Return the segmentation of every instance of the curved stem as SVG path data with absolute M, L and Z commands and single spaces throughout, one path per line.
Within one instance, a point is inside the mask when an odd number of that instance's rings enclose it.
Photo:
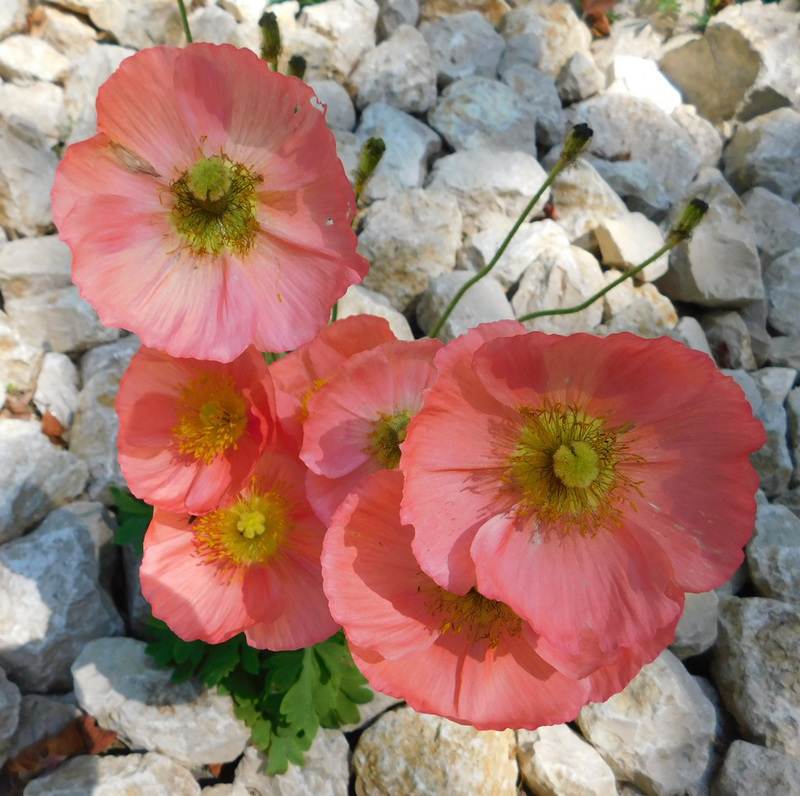
M 587 308 L 593 303 L 618 285 L 631 278 L 671 249 L 681 241 L 671 236 L 666 244 L 643 262 L 625 273 L 602 289 L 580 304 L 568 308 L 552 309 L 536 311 L 517 318 L 518 321 L 523 322 L 536 318 L 546 316 L 572 314 Z
M 184 2 L 184 0 L 178 0 L 178 4 L 181 17 L 182 24 L 186 37 L 188 43 L 192 43 L 193 41 L 189 25 L 188 18 Z

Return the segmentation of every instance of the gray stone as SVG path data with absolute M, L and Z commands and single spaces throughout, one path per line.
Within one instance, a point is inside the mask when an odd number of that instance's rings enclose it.
M 708 342 L 716 360 L 720 367 L 746 370 L 750 371 L 755 370 L 757 366 L 752 349 L 752 344 L 748 328 L 739 314 L 733 311 L 716 311 L 703 314 L 700 319 Z
M 436 83 L 435 70 L 427 43 L 421 33 L 411 26 L 404 25 L 397 28 L 389 38 L 365 54 L 349 79 L 355 91 L 355 101 L 358 108 L 363 108 L 373 102 L 385 102 L 403 111 L 424 113 L 436 102 Z
M 407 706 L 384 714 L 362 733 L 352 756 L 356 779 L 355 791 L 360 796 L 371 794 L 401 794 L 408 796 L 516 796 L 517 766 L 514 759 L 514 735 L 512 731 L 478 731 L 471 727 L 457 724 L 440 717 L 417 713 Z
M 14 757 L 27 747 L 45 738 L 56 734 L 81 714 L 74 700 L 74 695 L 70 694 L 58 696 L 27 694 L 22 697 L 19 708 L 19 722 L 9 747 L 9 757 Z
M 326 121 L 330 129 L 353 130 L 356 122 L 355 110 L 351 98 L 345 89 L 338 82 L 331 80 L 317 80 L 310 84 L 318 98 L 326 107 Z
M 712 704 L 675 656 L 666 650 L 653 663 L 646 665 L 625 689 L 602 704 L 589 704 L 581 710 L 577 721 L 584 735 L 600 753 L 620 779 L 630 782 L 652 796 L 692 792 L 701 788 L 707 773 L 716 724 L 716 715 Z
M 698 350 L 711 356 L 711 351 L 706 337 L 701 325 L 697 319 L 691 316 L 684 316 L 678 320 L 677 326 L 668 334 L 671 338 L 683 343 L 688 347 L 694 350 Z
M 744 794 L 751 796 L 800 796 L 800 761 L 776 751 L 735 739 L 729 748 L 720 771 L 711 792 L 714 796 L 740 796 Z
M 764 298 L 764 290 L 754 231 L 742 204 L 732 189 L 715 169 L 703 169 L 692 187 L 691 195 L 704 199 L 709 205 L 708 211 L 688 242 L 672 250 L 670 254 L 670 270 L 658 283 L 659 288 L 672 299 L 713 307 L 739 307 Z M 677 222 L 683 207 L 676 207 L 671 217 L 671 225 Z
M 747 547 L 747 557 L 752 580 L 758 590 L 763 596 L 778 600 L 800 604 L 800 520 L 786 506 L 766 504 L 758 507 L 754 534 Z
M 543 250 L 536 262 L 532 263 L 524 273 L 512 301 L 515 317 L 520 317 L 537 311 L 570 307 L 580 304 L 606 286 L 599 264 L 592 254 L 576 246 L 565 249 L 560 247 Z M 526 329 L 558 334 L 567 334 L 592 331 L 602 320 L 602 302 L 595 302 L 587 308 L 571 314 L 539 317 L 525 322 Z
M 388 299 L 381 294 L 361 285 L 352 285 L 338 303 L 338 318 L 344 318 L 353 315 L 367 314 L 385 318 L 389 323 L 391 329 L 396 338 L 402 340 L 413 340 L 414 336 L 409 324 L 404 315 L 393 307 Z
M 65 124 L 64 99 L 64 90 L 60 86 L 42 82 L 36 82 L 25 85 L 6 83 L 0 85 L 0 118 L 8 121 L 19 120 L 24 124 L 36 129 L 49 146 L 55 146 L 63 136 Z
M 11 122 L 0 127 L 0 225 L 24 236 L 31 236 L 48 232 L 52 226 L 52 214 L 50 206 L 50 193 L 58 161 L 41 132 L 15 117 Z
M 782 198 L 762 187 L 756 187 L 742 195 L 741 199 L 754 230 L 762 264 L 766 267 L 778 256 L 793 249 L 800 247 L 800 208 L 788 200 Z
M 184 43 L 184 36 L 177 4 L 169 0 L 139 0 L 135 3 L 131 3 L 126 0 L 80 0 L 82 7 L 87 10 L 90 20 L 97 28 L 110 32 L 120 45 L 140 49 L 163 44 L 177 45 Z
M 495 279 L 487 275 L 468 289 L 446 321 L 437 337 L 444 342 L 448 342 L 480 324 L 500 320 L 513 320 L 514 313 L 502 287 Z M 457 292 L 474 275 L 470 272 L 455 271 L 439 275 L 433 279 L 421 297 L 416 312 L 417 321 L 420 327 L 428 335 Z
M 78 352 L 101 343 L 109 342 L 119 337 L 120 330 L 103 327 L 94 308 L 80 296 L 78 288 L 73 286 L 63 288 L 55 288 L 39 294 L 11 299 L 6 302 L 6 311 L 23 338 L 35 346 L 46 347 L 58 352 Z
M 657 225 L 640 213 L 630 214 L 608 219 L 593 230 L 599 246 L 603 264 L 625 271 L 637 266 L 663 247 L 665 240 Z M 668 269 L 668 257 L 665 253 L 639 273 L 636 278 L 642 281 L 652 281 L 664 275 Z
M 85 386 L 93 377 L 104 371 L 113 370 L 121 375 L 127 367 L 133 355 L 140 347 L 140 340 L 135 335 L 128 335 L 114 342 L 98 346 L 86 352 L 81 359 L 81 372 L 82 382 Z
M 760 486 L 769 497 L 782 493 L 790 484 L 793 468 L 787 440 L 788 420 L 784 405 L 798 372 L 793 368 L 769 367 L 760 370 L 753 374 L 762 397 L 762 403 L 755 411 L 755 416 L 763 423 L 767 436 L 767 442 L 761 449 L 752 455 L 751 460 L 759 475 Z
M 764 745 L 795 758 L 800 758 L 800 691 L 797 662 L 800 651 L 800 606 L 763 598 L 746 598 L 727 597 L 720 602 L 719 635 L 712 666 L 714 680 L 726 706 L 736 720 L 745 740 Z
M 435 162 L 426 184 L 426 188 L 447 191 L 455 196 L 462 213 L 464 233 L 471 234 L 484 228 L 485 220 L 497 212 L 515 220 L 526 207 L 545 181 L 547 174 L 534 157 L 524 152 L 499 152 L 483 149 L 459 152 L 441 158 Z M 530 212 L 530 217 L 540 214 L 550 197 L 549 188 Z
M 0 542 L 15 538 L 39 521 L 52 509 L 76 498 L 83 490 L 89 474 L 85 463 L 71 453 L 57 448 L 42 434 L 40 423 L 0 418 L 0 472 L 5 473 L 0 485 Z
M 594 132 L 587 151 L 605 159 L 627 158 L 645 163 L 654 180 L 661 182 L 670 202 L 674 203 L 684 198 L 691 182 L 698 170 L 700 162 L 691 137 L 672 117 L 653 103 L 628 94 L 605 93 L 592 97 L 569 109 L 568 116 L 572 124 L 587 123 Z
M 468 11 L 461 14 L 439 18 L 431 22 L 422 23 L 420 31 L 428 44 L 437 75 L 438 86 L 442 88 L 457 80 L 474 76 L 478 76 L 495 79 L 501 55 L 505 47 L 505 41 L 478 11 Z
M 69 248 L 55 234 L 42 237 L 29 237 L 12 240 L 0 246 L 0 290 L 5 300 L 24 297 L 44 292 L 51 289 L 66 287 L 71 284 L 71 254 Z
M 771 365 L 789 367 L 800 371 L 800 336 L 779 336 L 771 339 L 768 360 Z
M 618 792 L 614 773 L 596 750 L 566 725 L 543 726 L 535 731 L 517 730 L 517 756 L 523 781 L 534 793 L 555 794 L 562 796 L 579 796 L 591 794 L 595 796 L 616 796 Z
M 383 293 L 397 310 L 404 310 L 412 300 L 424 290 L 433 277 L 453 269 L 457 250 L 461 240 L 461 216 L 456 199 L 445 191 L 411 189 L 396 193 L 387 199 L 375 202 L 364 216 L 365 226 L 359 238 L 358 250 L 370 263 L 370 270 L 364 281 L 364 286 Z
M 800 112 L 789 108 L 779 108 L 738 126 L 723 155 L 723 167 L 725 175 L 735 189 L 741 193 L 757 186 L 763 187 L 788 200 L 795 201 L 800 197 Z
M 44 40 L 69 59 L 71 63 L 77 60 L 84 55 L 97 44 L 97 34 L 94 28 L 82 21 L 78 16 L 44 4 L 39 4 L 34 10 L 31 20 L 31 33 Z
M 2 767 L 10 755 L 10 745 L 18 725 L 20 713 L 21 694 L 16 685 L 8 679 L 4 670 L 0 667 L 0 767 Z
M 501 69 L 501 79 L 533 107 L 536 120 L 536 136 L 537 144 L 549 148 L 556 146 L 563 141 L 567 124 L 554 78 L 549 75 L 534 68 L 526 63 L 514 63 Z
M 218 6 L 212 4 L 195 10 L 189 17 L 189 22 L 193 40 L 197 42 L 208 42 L 216 44 L 236 43 L 237 21 L 233 14 Z
M 43 416 L 47 411 L 58 421 L 64 430 L 68 431 L 72 424 L 74 414 L 78 406 L 78 370 L 67 355 L 55 352 L 48 352 L 44 356 L 33 399 L 34 405 Z
M 579 51 L 572 55 L 561 69 L 556 80 L 556 84 L 560 97 L 565 104 L 578 102 L 592 96 L 605 88 L 606 82 L 605 77 L 589 55 Z
M 303 766 L 290 765 L 285 773 L 273 776 L 262 773 L 269 758 L 253 747 L 248 747 L 236 769 L 235 784 L 243 786 L 247 793 L 256 793 L 260 796 L 348 796 L 349 771 L 348 760 L 350 749 L 342 732 L 320 728 L 309 750 L 304 753 L 305 762 Z
M 800 335 L 800 245 L 775 259 L 766 270 L 764 276 L 769 305 L 769 323 L 778 333 L 793 336 Z
M 622 198 L 630 210 L 640 212 L 652 220 L 660 220 L 671 208 L 673 204 L 662 184 L 654 178 L 648 166 L 640 161 L 622 160 L 610 161 L 589 157 L 585 161 L 592 166 L 618 197 Z
M 676 630 L 675 639 L 668 649 L 679 658 L 683 659 L 706 652 L 714 645 L 717 637 L 717 625 L 719 598 L 715 591 L 697 594 L 687 593 L 684 610 Z
M 526 152 L 535 157 L 537 153 L 535 133 L 536 121 L 534 109 L 510 87 L 498 81 L 482 77 L 471 77 L 452 82 L 442 93 L 436 105 L 428 115 L 429 124 L 440 133 L 455 150 L 489 149 Z
M 229 762 L 243 752 L 250 735 L 246 726 L 234 716 L 233 699 L 203 688 L 197 681 L 172 682 L 170 669 L 157 666 L 145 651 L 145 644 L 130 638 L 99 638 L 86 644 L 72 667 L 76 697 L 81 708 L 95 717 L 102 728 L 116 731 L 134 749 L 146 749 L 164 754 L 187 766 Z
M 787 416 L 789 429 L 789 441 L 795 465 L 792 483 L 794 485 L 800 484 L 800 387 L 796 387 L 790 391 L 786 403 Z
M 421 187 L 427 174 L 429 160 L 440 151 L 442 143 L 440 138 L 427 126 L 412 116 L 385 103 L 372 103 L 364 111 L 355 134 L 361 146 L 371 137 L 382 137 L 386 147 L 383 157 L 367 183 L 362 195 L 365 202 L 372 202 L 378 199 L 384 199 L 402 190 Z
M 201 789 L 189 770 L 164 755 L 152 753 L 115 756 L 81 755 L 65 762 L 54 771 L 32 781 L 25 787 L 25 796 L 85 796 L 90 793 L 96 796 L 114 796 L 118 794 L 146 794 L 150 796 L 199 796 Z
M 62 527 L 37 529 L 23 537 L 6 543 L 0 549 L 0 663 L 24 691 L 48 692 L 68 689 L 71 683 L 70 666 L 84 645 L 93 638 L 123 633 L 123 622 L 110 599 L 98 583 L 98 562 L 93 542 L 88 532 L 78 526 Z
M 45 41 L 21 34 L 9 36 L 0 43 L 0 78 L 11 81 L 23 81 L 38 80 L 48 82 L 57 82 L 65 77 L 70 65 L 68 59 Z
M 419 19 L 420 11 L 418 0 L 379 0 L 380 14 L 378 19 L 377 28 L 378 33 L 381 38 L 386 38 L 402 25 L 416 26 Z

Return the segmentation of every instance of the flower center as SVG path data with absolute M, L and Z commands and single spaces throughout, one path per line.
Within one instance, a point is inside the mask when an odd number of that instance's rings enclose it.
M 619 513 L 614 494 L 622 486 L 636 487 L 618 468 L 620 462 L 641 461 L 641 457 L 630 455 L 625 444 L 618 438 L 631 427 L 608 428 L 604 419 L 588 417 L 581 408 L 547 404 L 542 408 L 518 407 L 525 422 L 513 454 L 507 459 L 504 480 L 521 495 L 521 512 L 536 512 L 538 517 L 548 521 L 560 520 L 570 526 L 576 525 L 582 532 L 596 532 L 601 525 L 616 522 Z
M 278 554 L 292 526 L 289 503 L 276 491 L 261 490 L 254 478 L 248 495 L 240 494 L 239 499 L 230 507 L 218 510 L 198 518 L 194 524 L 195 534 L 195 547 L 198 553 L 208 560 L 218 562 L 224 567 L 237 567 L 253 564 L 265 564 Z
M 192 378 L 182 389 L 176 405 L 178 421 L 172 430 L 172 436 L 182 454 L 186 454 L 209 465 L 218 456 L 231 449 L 236 449 L 238 441 L 246 429 L 248 419 L 246 402 L 236 390 L 234 381 L 224 374 L 204 372 Z
M 263 177 L 254 174 L 244 166 L 222 155 L 202 158 L 169 187 L 175 199 L 171 214 L 174 227 L 185 243 L 195 254 L 217 256 L 226 250 L 240 257 L 246 255 L 252 247 L 258 229 L 256 187 Z
M 511 608 L 499 601 L 488 599 L 473 588 L 464 595 L 457 595 L 434 584 L 425 605 L 431 615 L 441 617 L 440 633 L 443 635 L 448 632 L 465 635 L 470 643 L 488 640 L 490 648 L 496 648 L 504 636 L 516 637 L 520 635 L 522 627 L 522 621 Z
M 396 469 L 399 464 L 401 454 L 400 445 L 405 440 L 407 428 L 411 418 L 411 411 L 403 410 L 393 415 L 381 415 L 379 420 L 375 422 L 373 431 L 371 435 L 371 442 L 367 449 L 367 453 L 376 457 L 384 469 Z

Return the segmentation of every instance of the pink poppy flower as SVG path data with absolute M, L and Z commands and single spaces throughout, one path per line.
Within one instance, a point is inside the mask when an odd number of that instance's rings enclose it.
M 743 558 L 742 548 L 753 530 L 757 478 L 747 456 L 763 444 L 765 434 L 736 383 L 721 374 L 708 357 L 667 339 L 645 340 L 626 333 L 603 338 L 578 334 L 568 337 L 533 333 L 489 340 L 444 373 L 426 395 L 425 405 L 410 423 L 401 463 L 406 479 L 401 518 L 417 530 L 412 547 L 422 569 L 443 587 L 461 594 L 475 582 L 482 595 L 506 603 L 554 646 L 601 661 L 607 653 L 650 637 L 681 613 L 683 593 L 709 590 L 728 580 Z
M 186 641 L 199 639 L 215 645 L 243 631 L 250 646 L 275 650 L 296 649 L 318 643 L 339 630 L 330 614 L 322 588 L 320 554 L 325 529 L 309 508 L 303 490 L 304 469 L 296 458 L 282 453 L 263 456 L 249 484 L 227 505 L 200 517 L 156 510 L 144 539 L 144 555 L 140 573 L 143 594 L 151 605 L 154 616 L 165 621 L 176 634 Z
M 174 358 L 161 351 L 142 347 L 134 356 L 120 384 L 116 405 L 120 425 L 118 435 L 119 463 L 128 485 L 134 495 L 159 508 L 178 513 L 203 514 L 229 502 L 247 481 L 267 445 L 275 445 L 279 432 L 274 417 L 274 396 L 268 369 L 262 355 L 251 347 L 231 363 Z
M 353 192 L 335 152 L 335 142 L 312 90 L 302 81 L 273 72 L 251 51 L 198 42 L 183 49 L 164 47 L 146 49 L 125 60 L 97 94 L 98 135 L 69 148 L 57 171 L 52 196 L 54 218 L 62 239 L 72 248 L 73 279 L 105 324 L 135 331 L 146 345 L 168 351 L 172 356 L 231 361 L 252 343 L 261 350 L 284 351 L 308 341 L 328 322 L 331 307 L 350 285 L 361 281 L 369 266 L 355 251 L 356 237 L 349 226 L 354 207 Z
M 315 392 L 307 401 L 308 417 L 304 424 L 301 457 L 308 467 L 307 488 L 309 501 L 321 520 L 327 523 L 342 501 L 366 475 L 377 470 L 396 468 L 400 460 L 401 448 L 409 421 L 422 405 L 424 392 L 435 380 L 434 354 L 443 346 L 439 340 L 423 339 L 412 341 L 396 341 L 379 345 L 349 358 L 319 391 Z
M 387 321 L 379 316 L 359 315 L 338 320 L 323 328 L 312 341 L 289 353 L 272 364 L 269 369 L 275 386 L 278 417 L 282 427 L 296 442 L 298 452 L 302 443 L 302 426 L 308 415 L 307 403 L 312 394 L 322 387 L 347 359 L 354 355 L 383 343 L 396 340 Z
M 334 618 L 343 626 L 355 663 L 377 690 L 405 700 L 418 711 L 437 714 L 480 729 L 531 728 L 573 720 L 586 702 L 603 700 L 622 689 L 644 664 L 654 659 L 672 639 L 677 618 L 635 647 L 618 650 L 607 665 L 583 676 L 563 672 L 547 659 L 550 655 L 576 672 L 584 667 L 580 659 L 570 660 L 561 651 L 555 650 L 506 604 L 484 597 L 473 585 L 461 595 L 443 589 L 421 571 L 410 547 L 414 530 L 398 520 L 404 476 L 398 471 L 381 471 L 368 476 L 338 509 L 324 541 L 322 559 L 324 586 Z

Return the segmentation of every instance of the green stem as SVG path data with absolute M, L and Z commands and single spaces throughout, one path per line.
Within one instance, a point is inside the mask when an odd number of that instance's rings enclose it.
M 182 25 L 183 26 L 187 41 L 187 43 L 192 43 L 193 41 L 189 25 L 188 18 L 184 2 L 184 0 L 178 0 L 178 4 L 181 17 Z
M 640 264 L 626 272 L 608 285 L 580 304 L 569 308 L 551 309 L 536 311 L 520 317 L 517 321 L 524 322 L 536 318 L 546 316 L 572 314 L 587 308 L 593 303 L 618 285 L 631 278 L 682 241 L 676 237 L 670 236 L 667 243 L 655 253 Z
M 527 218 L 540 198 L 562 170 L 570 163 L 559 161 L 550 173 L 538 191 L 524 209 L 489 263 L 462 286 L 455 295 L 436 324 L 429 333 L 429 338 L 436 338 L 448 318 L 466 291 L 481 279 L 491 272 L 505 251 L 522 224 Z

